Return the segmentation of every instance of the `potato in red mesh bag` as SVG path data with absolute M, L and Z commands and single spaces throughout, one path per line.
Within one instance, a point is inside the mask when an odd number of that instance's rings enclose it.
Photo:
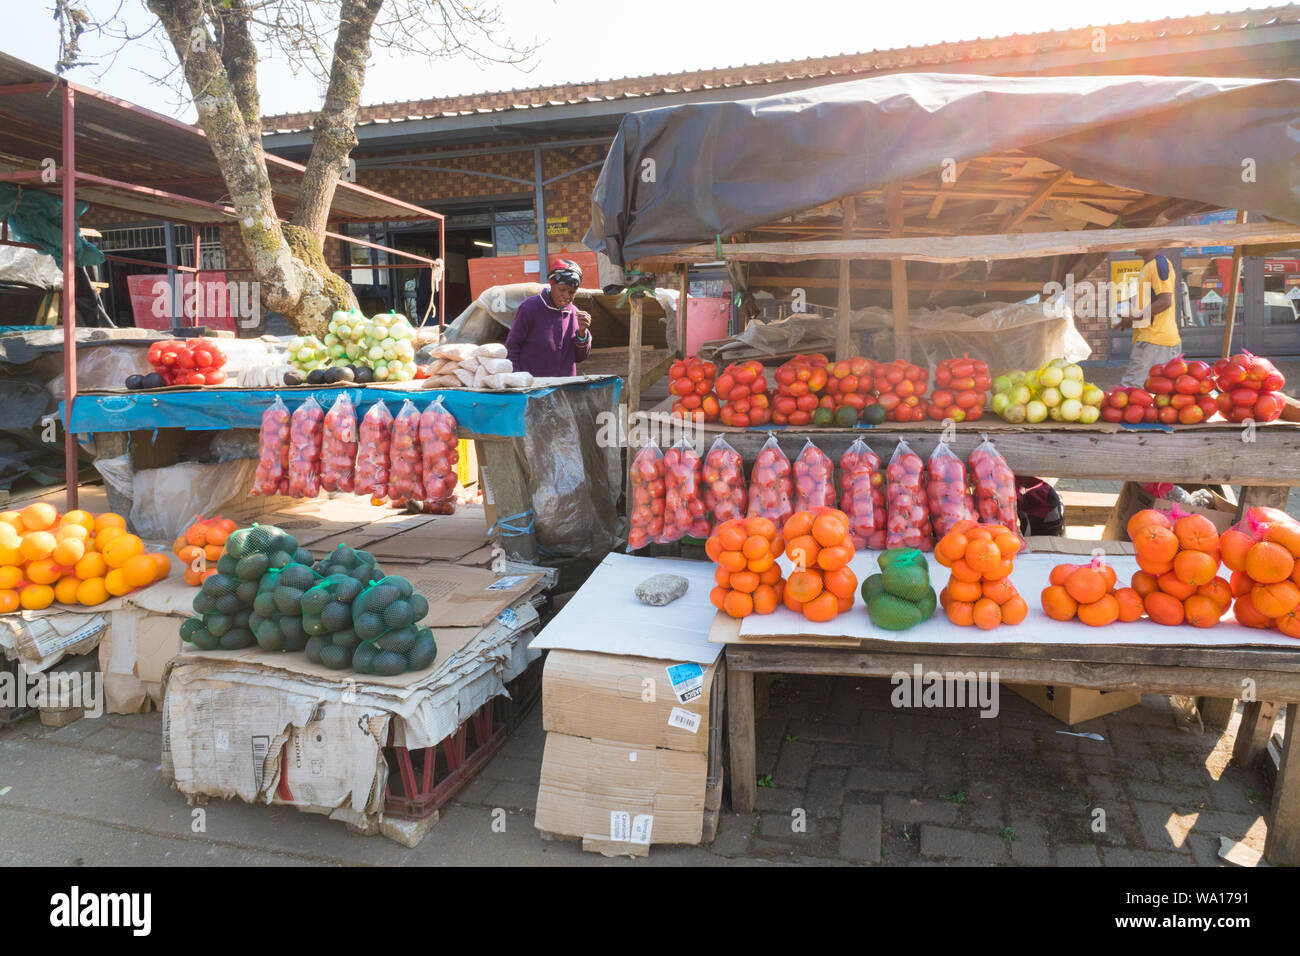
M 781 450 L 774 436 L 770 435 L 757 456 L 751 475 L 747 517 L 766 517 L 781 527 L 793 512 L 792 501 L 793 487 L 790 461 Z
M 982 441 L 972 452 L 969 458 L 969 468 L 973 484 L 977 521 L 987 524 L 999 524 L 1016 532 L 1019 525 L 1015 476 L 1006 461 L 986 435 L 982 435 Z
M 794 511 L 803 511 L 821 507 L 836 508 L 836 500 L 833 463 L 829 457 L 812 443 L 809 438 L 793 464 L 794 486 Z
M 288 494 L 293 497 L 317 497 L 320 493 L 320 465 L 323 431 L 324 410 L 312 395 L 292 413 L 290 431 L 290 453 L 288 471 Z
M 698 538 L 707 538 L 711 530 L 704 498 L 701 457 L 684 437 L 673 445 L 664 456 L 665 474 L 665 505 L 663 529 L 658 539 L 659 543 L 670 543 L 688 535 Z
M 394 505 L 401 505 L 411 500 L 418 500 L 423 496 L 422 462 L 419 438 L 420 413 L 414 404 L 407 398 L 393 421 L 389 460 L 389 495 Z
M 632 498 L 627 551 L 639 550 L 650 543 L 658 540 L 663 531 L 666 502 L 665 464 L 663 454 L 653 439 L 636 454 L 631 467 L 630 484 Z
M 883 489 L 884 478 L 878 457 L 860 437 L 852 443 L 842 456 L 840 462 L 840 485 L 842 492 L 839 509 L 849 516 L 851 536 L 855 550 L 871 549 L 884 550 L 886 513 Z
M 342 391 L 324 418 L 324 432 L 321 451 L 321 485 L 326 491 L 352 493 L 355 489 L 355 467 L 358 445 L 358 424 L 355 409 L 347 393 Z
M 419 419 L 418 435 L 422 458 L 423 493 L 419 496 L 425 502 L 427 510 L 437 514 L 453 514 L 455 510 L 455 491 L 458 481 L 457 465 L 459 461 L 457 423 L 454 417 L 443 405 L 441 395 L 425 409 Z
M 393 417 L 383 401 L 378 401 L 364 415 L 359 427 L 359 440 L 355 482 L 357 494 L 368 494 L 377 499 L 387 498 L 388 493 L 390 452 Z
M 711 532 L 716 530 L 718 525 L 733 518 L 746 517 L 747 498 L 742 456 L 720 435 L 714 442 L 704 460 L 702 473 L 705 505 L 711 520 Z
M 933 532 L 937 538 L 947 534 L 958 521 L 975 520 L 976 516 L 973 498 L 967 488 L 966 468 L 962 462 L 951 450 L 941 437 L 930 457 L 927 466 L 927 500 Z
M 291 422 L 290 412 L 278 395 L 275 400 L 263 413 L 259 438 L 259 456 L 251 494 L 256 495 L 288 494 L 288 470 Z
M 925 483 L 923 462 L 905 441 L 900 441 L 886 469 L 886 500 L 887 516 L 885 548 L 909 547 L 927 551 L 932 550 L 932 535 Z

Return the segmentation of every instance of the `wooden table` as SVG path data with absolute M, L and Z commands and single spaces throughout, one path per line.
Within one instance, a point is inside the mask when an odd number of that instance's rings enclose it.
M 1062 685 L 1111 691 L 1126 691 L 1231 698 L 1241 696 L 1244 680 L 1254 681 L 1255 702 L 1247 704 L 1234 749 L 1234 758 L 1246 764 L 1254 760 L 1267 741 L 1268 727 L 1262 717 L 1272 712 L 1267 702 L 1288 702 L 1281 765 L 1274 790 L 1265 854 L 1271 864 L 1300 865 L 1300 735 L 1295 724 L 1300 705 L 1300 652 L 1253 648 L 1212 648 L 1153 646 L 918 644 L 867 640 L 852 648 L 791 646 L 778 644 L 728 644 L 726 651 L 728 674 L 728 737 L 733 811 L 752 812 L 756 799 L 755 673 L 769 673 L 885 677 L 902 672 L 910 675 L 918 662 L 926 671 L 998 673 L 1000 682 Z

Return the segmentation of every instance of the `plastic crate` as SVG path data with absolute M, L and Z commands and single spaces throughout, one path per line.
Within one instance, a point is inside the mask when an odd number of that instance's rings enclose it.
M 393 745 L 394 729 L 391 725 L 384 753 L 390 768 L 384 814 L 413 821 L 427 819 L 455 796 L 500 749 L 507 736 L 506 724 L 494 719 L 496 698 L 486 702 L 448 737 L 435 746 L 414 751 Z

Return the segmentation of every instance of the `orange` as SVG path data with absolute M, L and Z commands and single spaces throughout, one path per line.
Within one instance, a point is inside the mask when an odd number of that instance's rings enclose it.
M 1190 584 L 1177 577 L 1174 572 L 1170 571 L 1159 576 L 1158 581 L 1160 589 L 1163 593 L 1173 596 L 1181 601 L 1195 593 L 1196 585 Z
M 976 528 L 980 525 L 976 520 L 970 519 L 962 519 L 951 525 L 950 533 L 957 533 L 964 534 L 969 530 Z
M 1141 528 L 1133 539 L 1136 553 L 1140 557 L 1152 562 L 1159 563 L 1172 562 L 1179 549 L 1179 540 L 1170 528 L 1153 525 L 1149 525 Z
M 47 531 L 33 531 L 24 535 L 20 549 L 22 556 L 29 561 L 47 558 L 51 555 L 57 543 L 55 536 Z
M 950 581 L 947 588 L 952 600 L 973 603 L 985 596 L 981 583 L 966 581 L 953 577 Z
M 0 523 L 9 525 L 12 529 L 20 534 L 28 530 L 23 523 L 20 512 L 16 510 L 7 510 L 0 513 Z
M 983 577 L 987 580 L 994 580 L 1003 579 L 1009 576 L 1012 572 L 1014 567 L 1013 562 L 1010 558 L 1002 558 L 994 569 L 984 572 Z
M 1149 593 L 1144 599 L 1144 606 L 1148 616 L 1155 622 L 1163 625 L 1174 626 L 1182 624 L 1185 616 L 1185 610 L 1182 600 L 1162 591 Z
M 715 572 L 714 581 L 717 586 L 723 588 L 730 588 L 730 579 L 732 572 L 722 567 L 716 567 Z
M 852 597 L 837 597 L 837 613 L 844 613 L 848 611 L 852 608 L 854 602 Z
M 12 589 L 0 590 L 0 614 L 4 614 L 11 613 L 20 609 L 21 605 L 19 591 Z
M 1217 576 L 1211 581 L 1197 588 L 1197 593 L 1209 597 L 1217 603 L 1221 609 L 1226 611 L 1232 602 L 1233 595 L 1229 582 L 1222 577 Z
M 948 604 L 947 615 L 950 621 L 959 626 L 971 626 L 974 622 L 974 603 L 958 601 L 953 600 Z
M 800 604 L 805 604 L 817 598 L 823 591 L 823 581 L 820 574 L 814 571 L 796 571 L 787 579 L 785 592 Z
M 778 530 L 774 522 L 764 516 L 754 516 L 746 519 L 745 526 L 746 535 L 752 536 L 758 536 L 770 541 L 776 537 Z M 220 529 L 225 531 L 224 525 Z
M 937 559 L 942 559 L 945 566 L 949 566 L 956 561 L 962 559 L 969 542 L 965 535 L 955 531 L 951 531 L 939 540 L 935 547 L 934 553 Z
M 126 520 L 121 516 L 111 512 L 106 512 L 95 517 L 93 527 L 97 536 L 104 530 L 112 528 L 126 529 Z
M 1290 637 L 1300 639 L 1300 614 L 1294 611 L 1276 620 L 1275 625 L 1278 630 Z
M 735 550 L 724 550 L 719 554 L 718 563 L 722 568 L 733 572 L 744 571 L 747 567 L 747 562 L 742 552 Z M 204 557 L 204 561 L 199 563 L 203 567 L 206 563 L 206 556 L 201 548 L 198 553 Z M 194 568 L 194 562 L 190 561 L 190 566 Z
M 222 529 L 209 524 L 205 526 L 205 541 L 207 545 L 223 546 L 229 534 Z
M 776 586 L 781 580 L 781 570 L 779 565 L 773 564 L 772 566 L 759 573 L 761 584 Z
M 54 586 L 55 601 L 61 604 L 69 605 L 77 603 L 77 592 L 81 581 L 73 576 L 64 576 Z
M 843 542 L 848 532 L 847 522 L 841 520 L 834 513 L 827 513 L 818 516 L 813 523 L 812 534 L 819 544 L 826 547 L 837 545 Z
M 222 545 L 205 545 L 203 549 L 207 561 L 215 564 L 221 557 L 224 550 Z
M 734 590 L 730 590 L 726 595 L 723 610 L 734 618 L 742 618 L 751 614 L 754 610 L 753 600 L 749 594 Z
M 763 573 L 775 566 L 776 556 L 770 553 L 768 553 L 757 559 L 752 559 L 747 561 L 747 569 L 756 573 Z
M 723 549 L 733 551 L 742 551 L 747 536 L 745 532 L 745 522 L 741 519 L 734 519 L 725 523 L 719 527 L 717 536 Z M 196 536 L 187 532 L 186 537 L 189 544 L 203 547 L 205 543 L 202 536 L 198 536 L 198 540 L 194 540 Z
M 1098 627 L 1108 626 L 1120 618 L 1120 605 L 1114 594 L 1106 593 L 1097 601 L 1079 605 L 1077 614 L 1080 621 L 1091 626 Z
M 754 612 L 760 614 L 770 614 L 775 610 L 779 602 L 776 590 L 772 585 L 762 584 L 753 592 L 752 597 Z
M 1117 575 L 1113 567 L 1108 564 L 1101 563 L 1094 567 L 1102 576 L 1108 591 L 1114 590 L 1117 583 Z
M 840 544 L 838 545 L 824 546 L 817 555 L 817 566 L 827 571 L 834 571 L 846 567 L 853 556 L 852 545 Z
M 1159 562 L 1150 560 L 1139 554 L 1137 557 L 1137 564 L 1142 571 L 1155 577 L 1157 577 L 1172 570 L 1173 566 L 1172 560 L 1170 561 Z
M 840 612 L 839 599 L 829 591 L 823 591 L 814 599 L 805 603 L 802 610 L 805 617 L 813 622 L 826 622 L 832 620 Z
M 89 534 L 94 532 L 95 524 L 94 516 L 84 510 L 77 509 L 67 512 L 63 517 L 60 523 L 60 527 L 77 526 L 84 528 Z
M 64 571 L 50 559 L 41 559 L 29 563 L 25 572 L 27 580 L 35 584 L 54 584 L 62 575 Z
M 21 545 L 22 535 L 13 525 L 4 522 L 0 522 L 0 543 L 8 544 L 15 547 Z
M 996 544 L 991 540 L 977 540 L 970 541 L 965 553 L 965 562 L 972 570 L 982 574 L 992 571 L 996 571 L 1001 564 L 1003 557 Z
M 987 526 L 978 525 L 967 529 L 963 532 L 969 541 L 988 541 L 990 542 L 994 540 L 994 532 Z
M 716 586 L 710 590 L 710 602 L 719 610 L 725 610 L 725 599 L 730 590 L 722 586 Z M 186 575 L 187 583 L 190 583 L 189 578 L 194 572 L 187 570 Z M 198 584 L 200 581 L 196 581 L 192 584 Z
M 1122 622 L 1131 622 L 1140 619 L 1144 613 L 1143 596 L 1136 590 L 1132 588 L 1121 588 L 1114 592 L 1118 606 L 1118 619 Z
M 705 544 L 705 552 L 710 560 L 717 562 L 722 549 L 717 534 L 707 537 Z M 184 553 L 187 548 L 194 547 L 187 544 L 181 536 L 174 544 L 173 551 L 187 565 L 192 559 L 186 559 Z
M 129 558 L 144 553 L 143 541 L 136 535 L 127 533 L 114 538 L 103 550 L 103 555 L 110 568 L 121 568 Z
M 992 599 L 1001 606 L 1017 594 L 1015 587 L 1006 578 L 983 582 L 981 586 L 982 596 Z
M 1213 580 L 1218 570 L 1218 559 L 1201 550 L 1183 550 L 1178 553 L 1174 559 L 1173 573 L 1180 580 L 1196 588 Z
M 1207 628 L 1216 625 L 1222 616 L 1224 610 L 1211 598 L 1198 594 L 1184 600 L 1185 618 L 1186 622 L 1198 627 Z
M 785 555 L 798 566 L 801 562 L 805 568 L 816 567 L 817 556 L 820 551 L 820 546 L 812 535 L 803 535 L 792 538 L 786 537 Z
M 54 532 L 56 539 L 61 541 L 66 538 L 71 538 L 79 540 L 84 543 L 90 540 L 90 532 L 82 526 L 78 524 L 69 524 L 65 521 L 59 525 Z
M 857 591 L 858 582 L 856 576 L 852 570 L 846 567 L 824 571 L 823 578 L 824 587 L 838 598 L 852 600 Z
M 1300 606 L 1300 589 L 1290 579 L 1270 584 L 1259 584 L 1254 586 L 1250 594 L 1251 602 L 1260 613 L 1270 618 L 1279 618 Z
M 759 535 L 751 535 L 745 539 L 741 549 L 747 560 L 753 561 L 770 556 L 770 539 Z
M 1295 560 L 1287 549 L 1278 543 L 1266 540 L 1258 542 L 1252 546 L 1246 554 L 1244 570 L 1256 583 L 1264 584 L 1280 582 L 1291 576 L 1295 565 Z
M 1064 586 L 1069 595 L 1081 606 L 1099 601 L 1109 589 L 1102 574 L 1090 566 L 1085 566 L 1077 569 L 1067 577 Z
M 95 535 L 95 541 L 101 550 L 118 537 L 127 534 L 126 529 L 116 526 L 109 526 L 97 531 Z
M 1237 571 L 1244 570 L 1245 555 L 1256 541 L 1250 534 L 1234 529 L 1229 529 L 1221 534 L 1219 540 L 1221 559 L 1224 565 L 1231 570 Z
M 1206 516 L 1193 514 L 1180 518 L 1174 523 L 1173 530 L 1183 549 L 1194 550 L 1217 555 L 1219 549 L 1219 533 L 1213 523 Z
M 152 557 L 148 554 L 139 554 L 127 559 L 122 567 L 123 575 L 127 583 L 133 588 L 147 586 L 155 580 L 157 569 Z
M 813 515 L 805 510 L 793 513 L 785 523 L 780 532 L 783 537 L 787 539 L 811 534 L 813 526 Z
M 203 548 L 191 545 L 184 545 L 177 553 L 178 558 L 187 565 L 193 566 L 196 559 L 203 554 Z M 720 551 L 718 555 L 710 555 L 715 562 L 720 562 Z
M 1009 625 L 1018 625 L 1026 618 L 1028 611 L 1028 605 L 1019 594 L 1015 594 L 1006 601 L 1001 607 L 1002 623 Z
M 1254 582 L 1243 570 L 1234 570 L 1230 579 L 1230 588 L 1234 597 L 1240 597 L 1249 593 L 1254 586 Z
M 1144 509 L 1134 514 L 1127 523 L 1126 529 L 1130 539 L 1136 542 L 1140 530 L 1149 527 L 1157 527 L 1165 529 L 1171 529 L 1172 525 L 1167 515 L 1152 509 Z
M 982 598 L 974 603 L 972 610 L 972 618 L 975 625 L 983 630 L 991 630 L 1001 624 L 1001 609 L 997 603 L 989 598 Z
M 979 582 L 982 578 L 981 572 L 975 570 L 963 559 L 953 563 L 951 570 L 953 580 L 957 580 L 969 582 Z
M 1049 578 L 1049 584 L 1054 585 L 1064 585 L 1066 580 L 1072 572 L 1082 566 L 1073 564 L 1062 564 L 1054 567 L 1050 573 Z
M 1021 542 L 1019 537 L 1008 532 L 997 534 L 993 541 L 1001 553 L 1004 557 L 1010 557 L 1018 553 L 1021 548 Z
M 24 508 L 20 513 L 24 526 L 30 531 L 43 531 L 54 527 L 58 520 L 58 511 L 51 505 L 44 502 L 36 502 Z
M 951 584 L 941 589 L 938 596 L 938 602 L 941 608 L 946 612 L 948 609 L 952 599 L 950 595 Z
M 1078 603 L 1069 593 L 1063 585 L 1050 585 L 1042 592 L 1041 602 L 1044 612 L 1051 618 L 1058 621 L 1064 621 L 1071 620 L 1077 612 Z
M 74 572 L 78 578 L 85 580 L 97 577 L 101 577 L 106 574 L 108 569 L 102 555 L 96 552 L 88 552 L 75 565 Z
M 26 559 L 23 555 L 21 549 L 21 545 L 14 545 L 0 544 L 0 566 L 20 566 L 25 563 Z
M 96 605 L 104 602 L 109 597 L 103 577 L 93 577 L 81 581 L 77 588 L 76 596 L 78 603 L 88 606 Z
M 19 592 L 20 603 L 22 608 L 30 610 L 41 610 L 50 606 L 54 600 L 54 589 L 46 584 L 29 584 Z
M 791 593 L 787 583 L 786 587 L 782 590 L 781 595 L 782 603 L 790 610 L 796 613 L 802 613 L 802 603 L 794 599 Z
M 23 572 L 19 567 L 13 566 L 0 567 L 0 590 L 7 590 L 16 589 L 24 579 Z
M 731 573 L 729 586 L 734 590 L 747 594 L 751 594 L 756 590 L 760 583 L 758 575 L 750 570 Z
M 1233 613 L 1237 621 L 1245 626 L 1263 629 L 1272 628 L 1273 620 L 1263 614 L 1253 606 L 1251 595 L 1247 594 L 1236 598 L 1233 605 Z
M 124 573 L 119 567 L 109 571 L 105 578 L 105 585 L 109 593 L 115 596 L 122 596 L 131 591 L 131 586 L 126 580 Z
M 197 521 L 186 529 L 184 533 L 187 543 L 200 546 L 206 544 L 206 524 L 201 521 Z
M 86 553 L 84 542 L 75 538 L 69 537 L 58 541 L 53 550 L 51 556 L 55 563 L 65 567 L 73 567 Z
M 184 572 L 184 579 L 186 584 L 192 586 L 199 586 L 209 573 L 207 570 L 202 572 L 194 570 L 191 566 L 187 566 Z M 712 591 L 724 590 L 722 588 L 716 587 Z M 210 573 L 215 573 L 215 569 L 212 569 Z M 721 605 L 717 603 L 718 608 L 721 609 Z
M 1293 557 L 1300 558 L 1300 522 L 1279 519 L 1267 525 L 1263 533 L 1264 540 L 1274 542 L 1286 547 Z

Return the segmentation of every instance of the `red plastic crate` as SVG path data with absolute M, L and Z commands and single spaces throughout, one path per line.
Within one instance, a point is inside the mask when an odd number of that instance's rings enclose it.
M 167 273 L 130 275 L 127 279 L 135 325 L 139 328 L 168 331 L 172 328 L 172 304 L 169 291 L 160 297 L 164 307 L 161 315 L 155 314 L 155 306 L 161 300 L 155 290 L 160 282 L 168 283 Z M 181 316 L 180 327 L 206 326 L 211 329 L 237 332 L 236 322 L 230 306 L 226 272 L 199 272 L 198 277 L 204 314 L 200 316 Z M 193 294 L 194 274 L 185 272 L 181 277 L 182 302 L 189 301 Z
M 393 745 L 394 729 L 390 722 L 387 745 L 383 748 L 390 769 L 384 813 L 395 817 L 416 820 L 428 818 L 454 797 L 500 749 L 507 736 L 506 723 L 494 721 L 494 698 L 487 701 L 451 735 L 435 746 L 414 751 Z

